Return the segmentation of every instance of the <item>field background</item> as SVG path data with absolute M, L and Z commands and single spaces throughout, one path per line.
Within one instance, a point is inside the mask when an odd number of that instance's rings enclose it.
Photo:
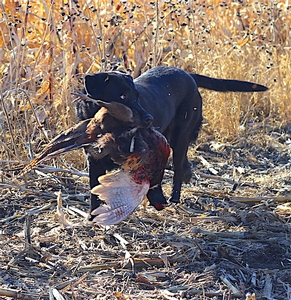
M 0 43 L 1 70 L 0 74 L 2 97 L 1 128 L 5 129 L 1 134 L 1 148 L 2 158 L 28 161 L 41 143 L 75 122 L 72 91 L 80 89 L 82 85 L 82 79 L 85 74 L 108 70 L 117 65 L 121 68 L 130 71 L 134 77 L 156 65 L 168 65 L 180 67 L 188 71 L 216 77 L 242 79 L 258 82 L 269 87 L 270 91 L 263 94 L 242 94 L 203 92 L 204 104 L 205 130 L 216 138 L 224 140 L 235 140 L 239 135 L 248 133 L 249 124 L 255 122 L 267 122 L 281 127 L 287 126 L 291 116 L 290 85 L 290 30 L 291 18 L 290 9 L 287 1 L 240 1 L 231 2 L 211 1 L 162 1 L 157 7 L 155 1 L 135 1 L 86 1 L 69 2 L 61 1 L 30 1 L 23 3 L 19 1 L 6 1 L 1 4 L 2 13 Z
M 184 188 L 184 214 L 200 203 L 195 227 L 231 232 L 241 231 L 241 221 L 245 226 L 243 231 L 256 230 L 260 224 L 264 234 L 281 223 L 283 235 L 278 237 L 281 241 L 290 233 L 289 218 L 290 163 L 291 127 L 291 4 L 287 1 L 118 1 L 114 0 L 84 1 L 11 0 L 1 2 L 0 37 L 0 135 L 1 189 L 0 208 L 2 221 L 1 238 L 5 243 L 2 250 L 4 265 L 1 271 L 0 287 L 19 289 L 46 298 L 50 290 L 62 281 L 76 280 L 63 287 L 57 287 L 67 299 L 100 299 L 108 298 L 129 299 L 133 298 L 180 299 L 184 297 L 199 299 L 228 299 L 230 293 L 241 299 L 249 291 L 270 299 L 290 299 L 290 276 L 282 278 L 276 272 L 282 268 L 264 264 L 265 260 L 259 260 L 254 272 L 248 261 L 240 272 L 234 273 L 233 261 L 228 251 L 233 251 L 236 258 L 249 252 L 236 240 L 228 241 L 229 250 L 218 248 L 226 242 L 202 239 L 203 234 L 191 231 L 194 223 L 171 206 L 164 215 L 149 210 L 147 219 L 143 210 L 137 213 L 151 229 L 146 232 L 140 220 L 132 219 L 118 232 L 131 240 L 135 226 L 144 234 L 134 240 L 139 246 L 160 253 L 165 247 L 174 251 L 189 246 L 186 257 L 171 260 L 171 271 L 167 263 L 160 276 L 147 274 L 139 279 L 139 290 L 133 279 L 124 279 L 123 273 L 105 275 L 107 283 L 102 282 L 90 271 L 82 280 L 77 272 L 67 272 L 73 264 L 71 260 L 83 257 L 85 263 L 116 259 L 123 247 L 117 245 L 100 228 L 89 225 L 75 234 L 77 242 L 68 238 L 74 229 L 58 232 L 58 241 L 45 242 L 58 244 L 63 238 L 74 251 L 65 258 L 53 252 L 54 264 L 60 261 L 67 274 L 62 277 L 58 271 L 46 273 L 44 282 L 37 272 L 23 275 L 21 268 L 28 268 L 26 264 L 19 265 L 23 243 L 22 231 L 25 212 L 36 206 L 45 207 L 49 199 L 55 209 L 55 191 L 61 189 L 67 193 L 71 190 L 88 198 L 85 158 L 82 151 L 77 151 L 54 161 L 53 170 L 60 168 L 70 170 L 70 176 L 65 172 L 50 176 L 51 169 L 47 168 L 42 173 L 30 174 L 24 179 L 15 179 L 13 168 L 30 161 L 52 137 L 75 123 L 73 92 L 82 89 L 84 75 L 117 67 L 128 71 L 135 77 L 157 65 L 167 65 L 179 67 L 187 71 L 215 77 L 248 80 L 269 86 L 269 91 L 255 94 L 239 93 L 220 93 L 202 90 L 204 123 L 197 145 L 189 150 L 189 154 L 195 170 L 204 170 L 204 177 L 195 177 L 190 185 Z M 215 185 L 206 175 L 220 177 L 249 183 L 247 191 L 241 190 L 231 196 L 243 196 L 250 200 L 239 202 L 234 209 L 224 203 L 231 198 L 223 185 Z M 52 212 L 37 213 L 33 223 L 42 232 L 48 228 L 54 228 Z M 94 247 L 80 243 L 87 231 L 94 237 L 96 245 L 103 244 L 100 258 L 94 255 Z M 290 267 L 290 246 L 283 243 L 280 260 Z M 204 219 L 204 213 L 209 212 L 219 219 L 214 226 Z M 202 266 L 189 270 L 186 266 L 195 255 Z M 272 199 L 273 206 L 266 203 L 264 212 L 255 210 L 261 203 L 261 196 L 265 196 L 264 201 Z M 79 202 L 68 198 L 66 205 L 72 204 L 88 210 L 87 201 Z M 157 235 L 165 234 L 164 243 L 157 240 L 155 244 L 143 245 Z M 237 222 L 222 219 L 221 210 L 238 218 Z M 169 191 L 171 175 L 170 169 L 165 177 L 165 193 Z M 217 258 L 232 262 L 216 270 Z M 174 227 L 175 221 L 188 235 L 187 239 Z M 257 217 L 255 225 L 246 221 L 250 213 Z M 202 158 L 206 159 L 219 171 L 214 174 Z M 259 235 L 256 245 L 263 250 L 266 245 Z M 167 289 L 168 286 L 187 286 L 188 296 L 184 289 Z M 166 240 L 170 232 L 177 234 L 175 242 Z M 218 258 L 206 251 L 211 243 L 213 253 L 218 250 Z M 278 201 L 282 201 L 287 208 L 279 208 Z M 38 242 L 38 255 L 44 255 Z M 105 244 L 113 246 L 107 254 Z M 74 252 L 80 246 L 83 253 Z M 145 297 L 143 288 L 150 290 Z M 231 209 L 238 211 L 236 217 Z M 150 217 L 157 222 L 151 224 Z M 228 167 L 222 167 L 226 160 Z M 270 254 L 276 260 L 275 252 Z M 221 279 L 228 278 L 228 283 Z

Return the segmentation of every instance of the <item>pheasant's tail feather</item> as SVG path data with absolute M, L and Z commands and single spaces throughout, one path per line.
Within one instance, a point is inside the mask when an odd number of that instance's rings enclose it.
M 127 218 L 137 207 L 142 201 L 146 195 L 149 189 L 149 182 L 146 180 L 140 183 L 136 183 L 131 177 L 130 172 L 123 170 L 118 170 L 118 171 L 109 173 L 98 178 L 100 185 L 93 188 L 91 193 L 99 195 L 100 199 L 106 202 L 106 205 L 101 206 L 91 212 L 91 214 L 96 216 L 93 221 L 103 226 L 116 224 Z
M 86 145 L 91 142 L 91 138 L 85 131 L 87 127 L 91 120 L 86 120 L 79 123 L 75 126 L 67 130 L 53 139 L 43 150 L 42 152 L 38 154 L 36 158 L 31 161 L 20 173 L 18 177 L 22 176 L 43 162 L 59 155 L 63 153 L 68 152 L 72 150 L 78 149 Z

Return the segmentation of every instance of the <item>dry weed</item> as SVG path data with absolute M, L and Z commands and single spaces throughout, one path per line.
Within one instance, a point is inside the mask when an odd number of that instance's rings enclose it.
M 75 122 L 71 91 L 81 88 L 84 74 L 107 70 L 115 66 L 128 70 L 134 77 L 156 65 L 173 65 L 189 71 L 217 77 L 233 78 L 255 81 L 270 87 L 270 92 L 256 94 L 247 94 L 219 93 L 203 91 L 204 103 L 205 130 L 218 139 L 233 140 L 248 128 L 249 123 L 267 120 L 276 123 L 280 126 L 289 122 L 291 114 L 290 87 L 290 28 L 291 20 L 290 7 L 286 1 L 250 1 L 224 2 L 216 0 L 210 1 L 111 1 L 107 0 L 91 1 L 80 0 L 76 1 L 21 1 L 7 0 L 0 4 L 2 15 L 0 26 L 0 55 L 1 59 L 0 72 L 1 89 L 0 142 L 1 160 L 6 161 L 26 161 L 32 157 L 48 139 Z M 78 161 L 81 153 L 73 160 Z

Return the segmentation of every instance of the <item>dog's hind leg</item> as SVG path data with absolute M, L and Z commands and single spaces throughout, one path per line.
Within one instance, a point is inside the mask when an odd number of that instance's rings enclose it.
M 174 172 L 173 183 L 173 187 L 170 199 L 170 202 L 176 203 L 180 203 L 180 197 L 182 182 L 189 182 L 192 174 L 191 170 L 191 166 L 188 160 L 187 155 L 188 148 L 190 142 L 196 140 L 201 126 L 202 120 L 202 99 L 197 89 L 194 96 L 194 100 L 191 96 L 191 100 L 185 101 L 183 105 L 178 109 L 175 121 L 175 126 L 168 132 L 171 132 L 171 135 L 169 139 L 170 145 L 173 151 L 173 162 Z
M 182 183 L 184 175 L 184 159 L 186 155 L 189 141 L 185 141 L 185 138 L 182 139 L 178 137 L 176 147 L 172 147 L 173 151 L 173 164 L 174 168 L 173 187 L 172 192 L 170 198 L 170 202 L 177 203 L 181 202 L 180 201 L 180 196 Z
M 191 179 L 192 175 L 191 164 L 188 159 L 187 154 L 184 159 L 183 166 L 183 182 L 185 183 L 189 183 Z M 201 127 L 202 121 L 202 114 L 200 114 L 197 120 L 197 115 L 195 120 L 193 120 L 193 124 L 195 124 L 194 128 L 189 136 L 190 142 L 194 142 L 197 140 L 199 132 Z
M 183 168 L 183 176 L 182 181 L 185 183 L 189 183 L 191 179 L 192 176 L 191 165 L 187 157 L 187 156 L 184 157 Z

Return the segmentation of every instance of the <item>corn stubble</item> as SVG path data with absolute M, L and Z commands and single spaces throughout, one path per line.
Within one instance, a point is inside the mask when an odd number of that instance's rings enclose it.
M 135 77 L 146 70 L 156 65 L 173 65 L 189 71 L 211 76 L 255 81 L 268 86 L 270 91 L 263 94 L 239 94 L 202 91 L 204 100 L 204 124 L 201 136 L 207 134 L 221 140 L 234 140 L 242 134 L 247 134 L 248 127 L 255 122 L 267 122 L 277 126 L 286 125 L 291 116 L 290 86 L 291 82 L 290 32 L 291 19 L 290 8 L 285 1 L 250 1 L 242 3 L 237 2 L 207 1 L 111 1 L 107 0 L 91 1 L 16 1 L 8 0 L 0 4 L 2 15 L 0 41 L 0 78 L 1 82 L 0 143 L 1 160 L 7 162 L 24 162 L 29 160 L 55 135 L 75 123 L 72 91 L 81 89 L 83 75 L 111 69 L 113 66 L 127 70 Z M 66 158 L 68 162 L 81 169 L 85 167 L 82 151 Z

